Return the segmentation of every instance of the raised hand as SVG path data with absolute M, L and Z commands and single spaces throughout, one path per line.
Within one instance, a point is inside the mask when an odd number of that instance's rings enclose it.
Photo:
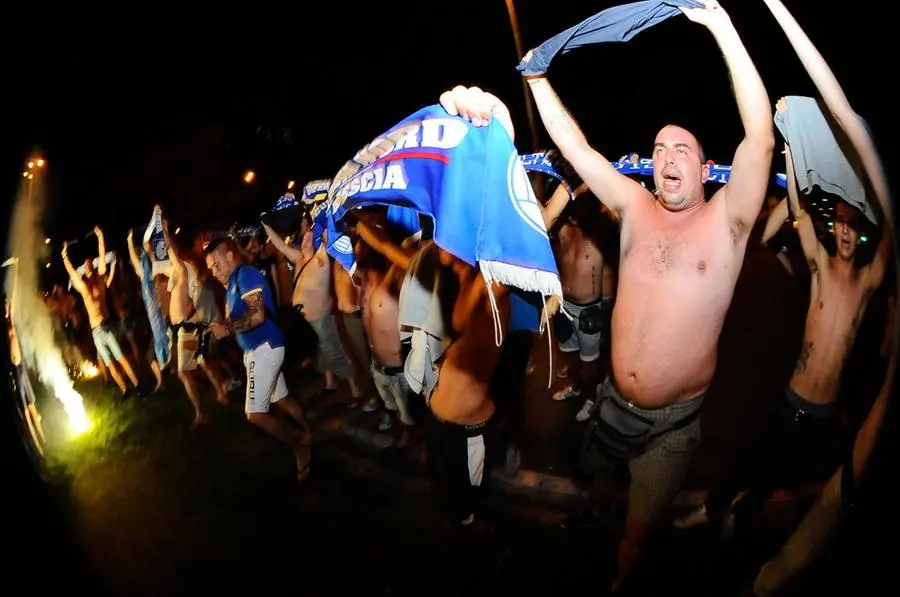
M 727 13 L 716 0 L 697 0 L 704 5 L 702 8 L 689 8 L 679 7 L 679 9 L 690 20 L 708 27 L 725 22 L 730 22 L 730 18 Z
M 440 103 L 447 113 L 453 116 L 459 116 L 478 127 L 488 125 L 492 117 L 497 119 L 514 139 L 514 130 L 508 109 L 502 101 L 492 94 L 484 91 L 477 87 L 466 87 L 459 85 L 450 90 L 443 93 L 440 97 Z

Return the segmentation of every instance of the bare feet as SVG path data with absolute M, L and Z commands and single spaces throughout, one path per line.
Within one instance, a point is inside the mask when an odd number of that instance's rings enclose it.
M 190 426 L 190 429 L 193 430 L 207 423 L 209 418 L 204 414 L 197 414 L 194 419 Z
M 230 403 L 229 402 L 227 394 L 221 394 L 216 397 L 216 402 L 221 405 L 226 406 Z

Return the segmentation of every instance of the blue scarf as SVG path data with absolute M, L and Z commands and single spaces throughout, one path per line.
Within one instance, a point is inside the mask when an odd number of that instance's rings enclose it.
M 140 252 L 141 274 L 141 292 L 151 329 L 154 343 L 154 350 L 157 361 L 161 369 L 167 366 L 171 357 L 170 350 L 170 340 L 168 334 L 168 328 L 158 298 L 152 274 L 152 262 L 144 250 Z
M 563 54 L 587 45 L 606 42 L 626 42 L 642 31 L 680 13 L 679 7 L 699 8 L 704 5 L 696 0 L 646 0 L 608 8 L 548 40 L 533 50 L 530 60 L 522 60 L 517 68 L 525 76 L 545 74 L 552 60 L 557 54 Z
M 632 153 L 622 157 L 618 162 L 612 162 L 613 167 L 622 174 L 629 175 L 653 176 L 654 171 L 653 164 L 653 160 L 649 158 L 639 158 L 637 153 Z M 708 161 L 706 165 L 709 167 L 709 176 L 706 182 L 709 184 L 724 184 L 728 182 L 730 178 L 731 166 L 718 164 Z M 773 178 L 773 182 L 782 187 L 786 187 L 786 175 L 782 173 L 776 173 Z
M 310 205 L 322 201 L 326 198 L 329 187 L 332 181 L 328 179 L 321 179 L 308 182 L 304 187 L 300 202 L 305 205 Z
M 374 205 L 397 205 L 431 216 L 434 221 L 434 241 L 440 247 L 470 265 L 479 267 L 489 288 L 495 282 L 523 290 L 562 297 L 562 290 L 554 257 L 536 198 L 513 142 L 504 128 L 493 119 L 487 127 L 475 127 L 461 118 L 449 116 L 439 105 L 424 108 L 402 121 L 359 151 L 334 177 L 329 193 L 333 220 L 340 221 L 349 210 Z
M 520 156 L 524 169 L 529 172 L 539 172 L 550 176 L 562 183 L 569 193 L 570 197 L 574 199 L 574 190 L 583 182 L 568 161 L 563 158 L 559 151 L 554 149 Z

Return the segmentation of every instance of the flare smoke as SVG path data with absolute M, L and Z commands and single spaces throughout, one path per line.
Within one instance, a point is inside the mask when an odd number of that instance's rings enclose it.
M 41 224 L 44 206 L 44 192 L 41 176 L 25 181 L 19 194 L 10 223 L 7 252 L 12 262 L 5 270 L 5 288 L 7 296 L 11 298 L 13 321 L 20 346 L 23 360 L 32 374 L 36 374 L 61 402 L 68 416 L 70 429 L 77 434 L 87 429 L 88 423 L 83 406 L 82 397 L 73 389 L 73 382 L 68 374 L 61 350 L 55 343 L 53 323 L 49 309 L 41 297 L 39 285 L 39 262 L 46 247 Z

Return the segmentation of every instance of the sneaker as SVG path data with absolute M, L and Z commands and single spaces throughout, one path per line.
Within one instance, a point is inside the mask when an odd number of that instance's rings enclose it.
M 710 522 L 705 505 L 701 505 L 700 507 L 696 508 L 689 513 L 673 521 L 673 525 L 677 528 L 683 530 L 691 528 L 698 525 Z
M 586 399 L 582 407 L 576 415 L 576 421 L 581 422 L 587 421 L 591 417 L 591 413 L 595 405 L 595 401 L 590 399 Z
M 381 418 L 378 425 L 378 431 L 385 431 L 391 429 L 393 426 L 393 418 L 390 413 L 385 413 Z
M 378 397 L 373 397 L 366 401 L 363 407 L 363 412 L 372 412 L 376 411 L 379 407 L 380 401 Z
M 580 397 L 581 393 L 580 391 L 572 386 L 568 386 L 556 392 L 553 396 L 553 400 L 558 401 L 564 401 Z

